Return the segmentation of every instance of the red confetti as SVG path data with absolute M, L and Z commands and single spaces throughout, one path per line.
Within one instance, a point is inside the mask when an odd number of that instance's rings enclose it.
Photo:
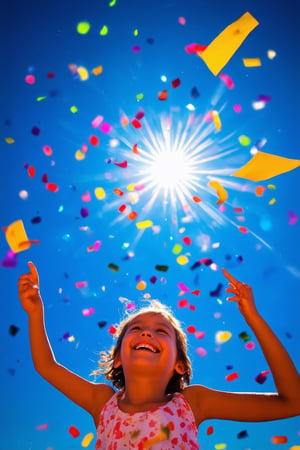
M 214 432 L 214 427 L 212 426 L 208 426 L 207 431 L 206 429 L 206 434 L 209 435 L 213 434 Z
M 59 188 L 57 184 L 48 182 L 46 184 L 46 189 L 53 192 L 58 192 Z
M 176 88 L 180 86 L 181 84 L 181 82 L 179 78 L 177 78 L 173 80 L 172 81 L 171 83 L 173 88 Z
M 110 326 L 108 329 L 109 333 L 111 334 L 115 334 L 117 332 L 117 328 L 114 326 Z
M 239 229 L 238 230 L 243 233 L 248 233 L 248 229 L 246 227 L 242 226 L 237 228 Z
M 123 204 L 118 208 L 118 212 L 120 212 L 121 213 L 125 211 L 127 207 L 125 204 Z
M 271 442 L 274 444 L 283 444 L 288 442 L 288 438 L 285 436 L 272 436 L 271 438 Z
M 183 307 L 187 307 L 189 304 L 187 299 L 182 299 L 178 301 L 178 307 L 183 308 Z
M 75 427 L 74 426 L 70 426 L 69 429 L 70 430 L 68 430 L 72 437 L 76 438 L 77 437 L 80 435 L 80 431 Z
M 182 238 L 184 239 L 182 239 L 185 244 L 187 245 L 191 245 L 192 241 L 190 237 L 186 236 L 184 237 Z
M 127 168 L 128 163 L 127 162 L 125 159 L 124 161 L 120 162 L 121 163 L 114 161 L 112 162 L 117 166 L 121 168 Z
M 242 214 L 244 213 L 244 209 L 241 207 L 234 207 L 233 210 L 235 213 Z
M 166 90 L 162 90 L 164 91 L 160 91 L 158 94 L 158 99 L 162 101 L 167 100 L 168 96 L 168 91 Z
M 198 289 L 199 290 L 195 290 L 191 292 L 191 294 L 199 296 L 198 295 L 200 294 L 200 290 Z
M 226 381 L 232 381 L 238 378 L 239 378 L 239 376 L 237 372 L 232 372 L 232 373 L 226 376 L 225 377 Z
M 47 74 L 47 78 L 51 79 L 55 77 L 56 76 L 54 72 L 50 72 Z
M 204 45 L 200 45 L 195 43 L 192 43 L 184 47 L 185 51 L 189 54 L 200 53 L 204 51 L 204 50 L 208 47 Z
M 196 327 L 191 325 L 187 327 L 187 332 L 192 334 L 193 333 L 197 332 L 196 331 Z
M 134 127 L 134 128 L 138 129 L 142 127 L 142 124 L 138 121 L 140 120 L 134 119 L 131 121 L 131 123 Z
M 90 144 L 94 146 L 98 146 L 100 141 L 99 142 L 99 138 L 97 136 L 93 135 L 92 134 L 89 138 L 89 140 Z
M 30 178 L 33 178 L 35 175 L 35 167 L 31 166 L 29 166 L 27 170 L 27 172 Z

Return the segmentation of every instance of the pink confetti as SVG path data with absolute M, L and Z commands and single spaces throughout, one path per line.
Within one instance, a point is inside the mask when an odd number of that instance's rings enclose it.
M 100 125 L 104 119 L 104 117 L 100 115 L 99 115 L 95 117 L 91 123 L 92 127 L 96 128 L 100 126 Z
M 185 292 L 189 292 L 190 290 L 183 282 L 179 282 L 178 285 L 179 289 Z
M 234 87 L 234 83 L 232 79 L 227 74 L 223 73 L 222 72 L 219 76 L 219 77 L 225 84 L 228 88 L 229 89 L 233 89 Z
M 178 23 L 181 25 L 185 25 L 186 23 L 186 19 L 183 17 L 179 17 L 178 19 Z
M 135 53 L 141 52 L 139 51 L 141 50 L 140 46 L 135 45 L 135 46 L 132 47 L 132 51 Z
M 81 198 L 82 200 L 82 201 L 86 202 L 90 202 L 91 200 L 91 196 L 90 192 L 89 192 L 82 194 Z
M 233 109 L 236 113 L 240 113 L 242 110 L 242 108 L 240 104 L 236 104 L 233 106 Z
M 253 350 L 255 347 L 255 343 L 251 341 L 249 343 L 248 341 L 245 345 L 245 348 L 249 350 Z
M 293 225 L 297 223 L 298 221 L 298 217 L 293 211 L 289 211 L 287 212 L 289 219 L 288 224 L 291 225 Z
M 207 351 L 203 348 L 202 347 L 198 347 L 197 349 L 196 347 L 196 352 L 199 356 L 203 357 L 207 355 Z
M 52 156 L 53 152 L 52 148 L 50 146 L 46 145 L 43 146 L 43 151 L 46 156 Z
M 25 80 L 26 83 L 31 85 L 35 83 L 36 80 L 34 75 L 30 74 L 28 75 L 26 75 Z
M 36 428 L 38 430 L 45 430 L 49 428 L 49 424 L 40 424 L 42 425 L 37 425 Z
M 91 308 L 93 307 L 89 308 L 86 308 L 82 310 L 82 314 L 85 316 L 89 316 L 93 314 L 95 312 L 95 308 Z
M 112 126 L 109 123 L 105 122 L 99 127 L 101 131 L 105 134 L 107 134 L 112 130 Z
M 75 282 L 75 287 L 79 289 L 85 287 L 89 286 L 88 285 L 88 282 L 86 281 L 77 281 L 79 282 Z

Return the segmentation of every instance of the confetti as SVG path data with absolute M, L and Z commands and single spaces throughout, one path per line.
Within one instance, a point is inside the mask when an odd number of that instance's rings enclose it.
M 138 222 L 136 223 L 136 227 L 139 229 L 145 229 L 153 226 L 153 222 L 150 220 L 146 220 L 144 221 Z
M 29 249 L 31 246 L 31 244 L 38 244 L 41 242 L 38 240 L 29 240 L 25 229 L 23 221 L 21 219 L 12 223 L 8 226 L 3 228 L 7 242 L 9 246 L 13 253 L 17 253 Z
M 258 67 L 262 65 L 260 58 L 243 58 L 242 60 L 245 67 Z
M 217 331 L 215 334 L 215 342 L 219 344 L 222 344 L 230 340 L 232 336 L 232 333 L 229 331 Z
M 253 157 L 243 166 L 235 172 L 231 174 L 231 176 L 243 178 L 254 181 L 259 181 L 266 180 L 278 175 L 285 173 L 294 169 L 300 166 L 300 160 L 287 158 L 280 156 L 259 151 L 257 151 Z
M 90 23 L 88 22 L 79 22 L 76 28 L 78 33 L 84 35 L 88 33 L 90 29 Z
M 239 378 L 239 376 L 237 372 L 233 372 L 225 376 L 226 381 L 232 381 L 238 378 Z
M 224 73 L 221 73 L 219 76 L 219 77 L 224 83 L 228 88 L 229 89 L 233 89 L 234 87 L 234 83 L 231 77 L 228 75 Z
M 81 445 L 81 446 L 85 448 L 89 446 L 92 441 L 94 437 L 94 435 L 91 431 L 90 433 L 86 434 L 82 440 Z
M 288 440 L 287 436 L 284 436 L 276 435 L 271 437 L 271 442 L 274 444 L 284 444 L 288 442 Z
M 227 199 L 228 198 L 228 194 L 227 192 L 219 182 L 215 180 L 213 180 L 208 182 L 208 186 L 213 188 L 214 189 L 215 189 L 218 196 L 219 197 L 216 203 L 216 204 L 220 204 L 224 203 Z
M 213 74 L 216 75 L 220 72 L 253 29 L 258 26 L 259 23 L 248 11 L 237 20 L 228 26 L 213 40 L 203 52 L 198 53 L 198 54 L 206 64 Z
M 77 437 L 80 435 L 80 431 L 74 426 L 70 426 L 68 430 L 72 437 L 76 438 Z

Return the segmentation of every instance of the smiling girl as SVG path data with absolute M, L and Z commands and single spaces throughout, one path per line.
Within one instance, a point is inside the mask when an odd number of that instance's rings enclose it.
M 220 419 L 257 422 L 287 418 L 300 414 L 300 378 L 296 368 L 286 350 L 256 308 L 251 287 L 237 280 L 223 268 L 223 274 L 229 279 L 229 287 L 225 290 L 234 295 L 228 300 L 237 302 L 240 311 L 256 336 L 272 373 L 277 392 L 271 393 L 242 393 L 220 391 L 200 385 L 189 385 L 191 376 L 191 364 L 187 352 L 187 340 L 179 322 L 167 307 L 158 301 L 153 301 L 146 307 L 129 316 L 120 323 L 117 330 L 117 342 L 110 352 L 101 354 L 100 368 L 97 372 L 103 372 L 110 384 L 90 382 L 70 371 L 57 362 L 54 356 L 45 330 L 43 304 L 39 290 L 39 276 L 34 263 L 28 262 L 30 272 L 20 276 L 18 285 L 20 301 L 29 318 L 30 344 L 34 366 L 38 373 L 65 395 L 92 415 L 97 431 L 96 449 L 118 450 L 123 449 L 153 450 L 170 449 L 192 450 L 200 448 L 197 438 L 198 426 L 206 419 Z

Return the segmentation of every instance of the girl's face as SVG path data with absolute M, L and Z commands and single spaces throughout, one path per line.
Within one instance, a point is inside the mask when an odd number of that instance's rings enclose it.
M 163 373 L 169 380 L 173 375 L 175 370 L 180 374 L 184 373 L 184 368 L 182 363 L 177 361 L 177 352 L 175 331 L 173 327 L 164 316 L 158 313 L 144 313 L 132 320 L 127 329 L 123 338 L 119 357 L 115 360 L 115 367 L 122 365 L 125 377 L 130 373 L 138 373 L 139 369 L 142 369 L 141 373 L 150 375 L 152 373 L 161 376 Z

